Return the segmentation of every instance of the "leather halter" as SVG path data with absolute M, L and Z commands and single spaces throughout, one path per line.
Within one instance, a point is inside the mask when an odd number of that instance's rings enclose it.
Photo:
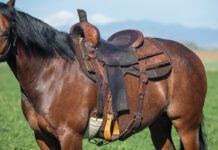
M 3 38 L 7 39 L 9 44 L 8 45 L 7 49 L 5 50 L 3 50 L 3 54 L 0 54 L 0 62 L 6 61 L 8 56 L 11 51 L 16 45 L 17 40 L 17 36 L 18 35 L 14 34 L 14 29 L 13 29 L 14 27 L 12 22 L 12 27 L 8 30 L 10 31 L 4 31 L 1 37 L 2 38 Z

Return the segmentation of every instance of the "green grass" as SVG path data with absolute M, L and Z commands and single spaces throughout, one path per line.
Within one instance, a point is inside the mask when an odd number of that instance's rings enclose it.
M 218 71 L 218 59 L 217 61 L 213 60 L 209 60 L 211 61 L 203 61 L 205 67 L 207 71 Z
M 21 106 L 20 96 L 19 85 L 5 62 L 0 65 L 0 150 L 39 150 L 34 139 L 33 132 L 29 126 L 22 113 Z M 206 68 L 207 72 L 208 84 L 208 90 L 204 110 L 204 131 L 206 134 L 206 139 L 209 150 L 217 150 L 218 148 L 218 100 L 218 70 L 211 70 L 210 68 L 218 67 L 218 63 L 205 63 Z M 105 146 L 99 148 L 95 145 L 89 144 L 87 140 L 83 140 L 83 148 L 86 150 L 97 150 L 95 149 L 104 150 L 137 150 L 146 149 L 150 150 L 154 149 L 151 141 L 150 136 L 148 129 L 145 130 L 131 137 L 123 142 L 115 142 Z M 179 146 L 179 138 L 173 127 L 173 139 L 175 144 L 178 149 Z

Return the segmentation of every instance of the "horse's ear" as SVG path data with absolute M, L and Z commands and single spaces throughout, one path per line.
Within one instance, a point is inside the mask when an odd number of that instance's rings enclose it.
M 14 6 L 15 4 L 15 0 L 9 0 L 7 3 L 8 6 Z

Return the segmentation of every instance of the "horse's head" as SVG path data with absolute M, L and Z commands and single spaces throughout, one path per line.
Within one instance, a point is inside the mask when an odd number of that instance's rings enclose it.
M 7 59 L 7 57 L 12 47 L 14 42 L 13 41 L 14 37 L 12 37 L 12 24 L 5 15 L 1 11 L 0 14 L 0 62 L 8 60 Z M 3 5 L 3 7 L 5 7 L 5 10 L 8 6 L 8 9 L 13 9 L 9 7 L 14 7 L 15 1 L 16 0 L 8 0 L 10 1 L 6 4 L 8 5 Z M 2 9 L 1 7 L 0 9 Z
M 14 59 L 14 55 L 18 56 L 17 50 L 22 47 L 23 48 L 19 50 L 25 50 L 25 54 L 26 53 L 30 54 L 30 52 L 38 55 L 44 58 L 52 57 L 56 57 L 58 53 L 62 57 L 67 60 L 74 60 L 74 51 L 73 47 L 72 40 L 69 34 L 56 30 L 52 27 L 40 20 L 31 16 L 31 15 L 15 9 L 14 6 L 15 0 L 10 0 L 7 4 L 0 3 L 0 62 L 9 60 L 9 57 Z M 19 47 L 16 45 L 25 45 Z

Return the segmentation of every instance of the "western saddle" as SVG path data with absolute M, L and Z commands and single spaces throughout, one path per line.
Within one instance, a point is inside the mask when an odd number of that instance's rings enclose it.
M 135 30 L 124 30 L 116 33 L 109 37 L 107 41 L 103 40 L 100 36 L 100 31 L 93 25 L 87 21 L 86 11 L 78 9 L 78 11 L 80 22 L 71 27 L 70 34 L 75 44 L 76 55 L 83 70 L 89 78 L 96 82 L 97 88 L 97 111 L 94 117 L 101 118 L 105 118 L 107 119 L 104 131 L 104 138 L 109 141 L 119 140 L 123 140 L 127 138 L 130 133 L 137 131 L 140 127 L 143 117 L 142 112 L 146 85 L 147 85 L 149 80 L 162 77 L 170 73 L 171 67 L 170 58 L 162 47 L 152 38 L 144 38 L 142 32 Z M 140 78 L 139 89 L 139 94 L 137 104 L 137 110 L 125 132 L 120 134 L 117 119 L 119 116 L 119 112 L 129 110 L 126 88 L 124 77 L 127 74 L 132 74 Z M 104 108 L 107 100 L 107 115 L 104 115 Z M 111 128 L 113 128 L 113 132 L 111 132 Z

